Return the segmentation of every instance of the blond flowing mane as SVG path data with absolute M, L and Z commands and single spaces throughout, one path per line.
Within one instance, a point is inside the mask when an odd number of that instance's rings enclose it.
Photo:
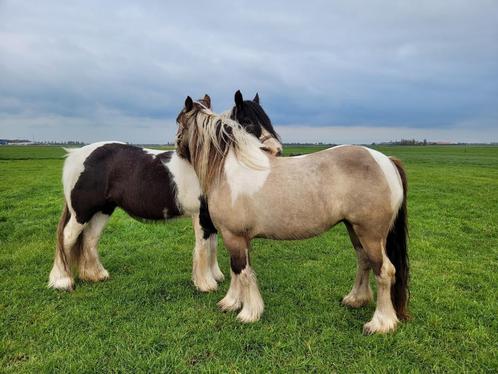
M 195 109 L 184 115 L 185 125 L 188 129 L 188 147 L 192 164 L 198 175 L 203 191 L 207 192 L 211 185 L 218 181 L 223 171 L 224 164 L 228 155 L 232 151 L 238 161 L 247 167 L 256 170 L 265 170 L 268 166 L 268 158 L 262 150 L 263 144 L 254 136 L 246 132 L 240 124 L 230 119 L 226 114 L 218 115 L 212 112 L 200 103 L 196 103 Z

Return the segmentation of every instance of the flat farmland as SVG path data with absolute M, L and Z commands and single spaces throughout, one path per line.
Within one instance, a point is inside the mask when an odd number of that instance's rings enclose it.
M 61 147 L 1 146 L 0 151 L 0 371 L 8 373 L 39 372 L 123 372 L 178 371 L 246 372 L 297 371 L 338 372 L 447 372 L 498 372 L 498 147 L 461 146 L 377 147 L 381 152 L 400 158 L 406 166 L 409 186 L 408 204 L 410 229 L 411 297 L 410 308 L 413 320 L 399 325 L 397 332 L 388 335 L 362 336 L 362 326 L 373 314 L 374 304 L 355 310 L 342 307 L 338 301 L 351 289 L 357 262 L 344 226 L 339 225 L 324 235 L 304 241 L 254 240 L 252 255 L 266 309 L 261 321 L 247 325 L 238 323 L 233 313 L 221 313 L 216 305 L 228 289 L 229 281 L 225 280 L 216 292 L 205 294 L 196 291 L 190 279 L 194 238 L 190 219 L 180 219 L 158 224 L 142 224 L 118 210 L 112 217 L 100 243 L 101 259 L 112 279 L 99 283 L 78 282 L 73 293 L 57 292 L 46 287 L 55 249 L 55 231 L 63 203 L 61 176 L 64 151 Z M 225 276 L 229 277 L 229 259 L 219 237 L 219 261 Z M 324 147 L 289 147 L 284 150 L 286 155 L 314 152 Z

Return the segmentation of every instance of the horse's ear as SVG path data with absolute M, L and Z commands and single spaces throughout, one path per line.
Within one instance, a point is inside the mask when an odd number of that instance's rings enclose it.
M 203 99 L 203 100 L 205 103 L 207 108 L 210 109 L 211 109 L 211 100 L 209 95 L 207 94 L 206 93 Z
M 188 95 L 185 101 L 185 112 L 190 112 L 193 108 L 193 101 L 191 97 L 189 96 Z
M 260 102 L 259 95 L 257 92 L 253 100 L 253 102 L 257 103 L 258 105 Z
M 234 96 L 236 106 L 239 108 L 242 107 L 243 103 L 243 97 L 240 91 L 241 90 L 237 90 L 236 94 L 235 92 L 235 98 Z

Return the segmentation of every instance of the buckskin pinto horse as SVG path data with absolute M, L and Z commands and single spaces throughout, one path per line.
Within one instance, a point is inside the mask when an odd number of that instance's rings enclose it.
M 177 149 L 178 156 L 191 163 L 198 177 L 203 193 L 207 196 L 210 215 L 215 226 L 221 234 L 230 255 L 231 281 L 227 295 L 218 303 L 223 311 L 235 311 L 241 309 L 237 317 L 241 322 L 253 322 L 258 320 L 263 312 L 264 304 L 257 284 L 256 275 L 251 267 L 249 253 L 251 240 L 256 237 L 274 239 L 302 239 L 316 236 L 344 221 L 357 256 L 357 275 L 352 289 L 341 302 L 350 307 L 360 307 L 370 302 L 372 293 L 369 283 L 369 271 L 373 271 L 377 284 L 377 304 L 372 319 L 363 326 L 364 334 L 383 333 L 394 330 L 398 322 L 407 318 L 409 268 L 407 250 L 406 174 L 400 162 L 367 147 L 344 145 L 303 156 L 279 158 L 262 151 L 260 141 L 246 132 L 240 124 L 215 114 L 204 105 L 187 97 L 184 108 L 178 116 Z
M 48 287 L 69 291 L 75 289 L 71 267 L 78 267 L 80 280 L 99 281 L 109 278 L 109 274 L 100 261 L 97 248 L 100 237 L 115 207 L 120 207 L 132 217 L 148 221 L 162 221 L 185 215 L 192 216 L 196 242 L 194 250 L 192 279 L 198 289 L 205 292 L 215 290 L 224 277 L 218 266 L 216 251 L 216 231 L 211 224 L 196 174 L 191 165 L 172 151 L 164 151 L 142 148 L 118 142 L 101 142 L 69 150 L 63 169 L 63 184 L 65 203 L 57 231 L 57 242 L 54 264 L 49 277 Z M 244 101 L 241 92 L 235 93 L 235 106 L 223 115 L 240 122 L 242 127 L 262 141 L 265 151 L 280 155 L 282 146 L 270 120 L 260 105 L 258 95 L 251 101 Z M 201 101 L 207 108 L 211 107 L 211 99 L 207 95 Z M 199 210 L 203 206 L 203 214 L 204 228 L 200 225 Z

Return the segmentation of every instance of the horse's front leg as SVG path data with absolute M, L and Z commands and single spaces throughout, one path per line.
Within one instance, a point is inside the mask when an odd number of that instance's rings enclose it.
M 217 283 L 211 270 L 210 261 L 210 238 L 204 240 L 203 231 L 199 221 L 199 214 L 193 214 L 192 219 L 196 243 L 193 252 L 193 262 L 192 279 L 194 284 L 197 289 L 203 292 L 209 292 L 217 289 Z
M 254 322 L 260 319 L 264 309 L 264 304 L 257 283 L 256 275 L 250 266 L 249 255 L 249 242 L 246 238 L 234 235 L 224 231 L 223 236 L 225 245 L 229 251 L 231 260 L 231 281 L 230 288 L 225 297 L 219 302 L 219 306 L 224 310 L 236 310 L 242 306 L 242 309 L 237 317 L 242 322 Z

